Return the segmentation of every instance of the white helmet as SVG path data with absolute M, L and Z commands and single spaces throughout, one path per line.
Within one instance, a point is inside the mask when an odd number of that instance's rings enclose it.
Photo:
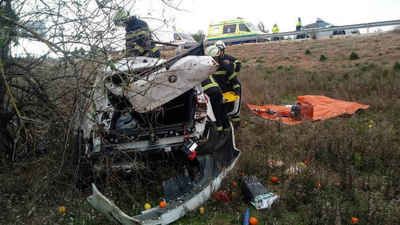
M 220 54 L 220 49 L 214 45 L 207 47 L 205 51 L 206 55 L 213 57 L 219 56 Z
M 220 40 L 218 40 L 215 44 L 215 46 L 219 48 L 221 50 L 225 50 L 226 46 L 224 42 Z

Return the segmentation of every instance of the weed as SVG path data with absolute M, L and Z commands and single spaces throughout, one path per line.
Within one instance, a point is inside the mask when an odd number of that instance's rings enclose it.
M 365 72 L 368 71 L 373 70 L 371 69 L 376 68 L 376 65 L 373 63 L 363 63 L 365 64 L 360 64 L 358 65 L 361 71 Z
M 356 60 L 360 59 L 360 58 L 357 53 L 353 52 L 352 51 L 349 57 L 350 60 Z
M 397 61 L 394 65 L 393 69 L 398 72 L 400 71 L 400 63 L 398 62 Z
M 327 58 L 323 53 L 321 56 L 320 54 L 320 58 L 319 61 L 323 62 L 327 60 Z
M 304 54 L 307 55 L 311 55 L 311 51 L 308 49 L 307 49 Z

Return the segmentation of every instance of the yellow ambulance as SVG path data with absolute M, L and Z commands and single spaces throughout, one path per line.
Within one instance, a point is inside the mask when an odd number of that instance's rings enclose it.
M 245 19 L 241 18 L 237 18 L 235 19 L 222 21 L 215 23 L 210 24 L 208 29 L 207 38 L 208 43 L 214 43 L 215 41 L 222 40 L 228 44 L 233 44 L 249 42 L 255 42 L 260 40 L 259 36 L 263 34 L 260 30 L 251 23 Z

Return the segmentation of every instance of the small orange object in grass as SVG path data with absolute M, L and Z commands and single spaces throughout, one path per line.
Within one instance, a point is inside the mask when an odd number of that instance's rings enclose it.
M 351 224 L 358 224 L 359 223 L 359 219 L 356 217 L 352 217 L 351 220 Z
M 316 188 L 319 189 L 322 187 L 321 183 L 319 182 L 316 183 Z
M 311 160 L 309 159 L 304 159 L 303 162 L 306 166 L 309 166 L 311 164 Z
M 279 183 L 279 178 L 276 176 L 272 176 L 270 179 L 272 183 L 276 184 Z
M 59 206 L 58 209 L 59 214 L 64 215 L 66 214 L 66 207 L 64 206 Z
M 259 223 L 257 218 L 253 217 L 250 217 L 249 222 L 250 225 L 257 225 Z
M 199 213 L 202 215 L 205 214 L 205 208 L 204 207 L 200 207 L 199 209 Z
M 165 208 L 167 206 L 167 202 L 165 200 L 161 200 L 163 201 L 160 201 L 159 206 L 161 208 Z

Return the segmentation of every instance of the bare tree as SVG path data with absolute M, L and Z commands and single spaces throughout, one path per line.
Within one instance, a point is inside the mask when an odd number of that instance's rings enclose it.
M 16 16 L 11 6 L 11 0 L 1 0 L 0 3 L 0 21 L 0 26 L 2 27 L 0 31 L 0 71 L 1 75 L 0 80 L 0 149 L 4 149 L 9 151 L 12 145 L 12 138 L 7 128 L 8 122 L 11 120 L 13 113 L 10 109 L 6 99 L 7 95 L 7 91 L 10 93 L 9 87 L 6 85 L 8 81 L 6 75 L 7 71 L 6 68 L 8 68 L 10 63 L 10 47 L 13 37 L 15 37 L 15 25 L 10 21 L 3 18 L 4 17 L 11 18 L 9 19 L 17 20 Z M 7 153 L 10 154 L 10 152 Z
M 12 160 L 44 151 L 49 143 L 64 142 L 64 149 L 69 146 L 73 129 L 73 122 L 72 117 L 80 116 L 76 108 L 83 108 L 88 89 L 93 83 L 98 72 L 112 62 L 113 58 L 121 55 L 125 45 L 125 35 L 123 29 L 117 26 L 115 19 L 120 11 L 135 11 L 135 6 L 142 1 L 102 0 L 76 0 L 72 1 L 58 0 L 39 0 L 35 1 L 15 0 L 1 0 L 0 20 L 1 24 L 1 39 L 0 119 L 1 150 Z M 178 9 L 181 1 L 167 1 L 159 0 L 159 8 L 164 8 L 158 16 L 149 16 L 145 18 L 156 21 L 161 25 L 169 24 L 172 20 L 166 15 L 165 8 Z M 64 131 L 62 135 L 54 136 L 54 130 Z M 24 52 L 24 44 L 35 48 Z
M 87 101 L 90 97 L 90 91 L 97 76 L 117 58 L 124 55 L 125 43 L 125 30 L 115 22 L 119 12 L 126 11 L 134 15 L 139 5 L 147 0 L 130 1 L 116 0 L 0 0 L 0 163 L 1 167 L 6 163 L 23 163 L 27 161 L 31 162 L 39 156 L 50 156 L 55 163 L 51 169 L 51 176 L 40 179 L 40 186 L 48 184 L 55 180 L 61 174 L 65 174 L 64 170 L 71 158 L 74 139 L 74 123 L 82 117 L 85 110 L 88 106 Z M 181 1 L 169 1 L 159 0 L 157 7 L 161 9 L 159 14 L 145 15 L 145 20 L 158 22 L 155 30 L 174 21 L 166 11 L 178 9 Z M 34 197 L 30 204 L 34 205 L 41 197 Z

